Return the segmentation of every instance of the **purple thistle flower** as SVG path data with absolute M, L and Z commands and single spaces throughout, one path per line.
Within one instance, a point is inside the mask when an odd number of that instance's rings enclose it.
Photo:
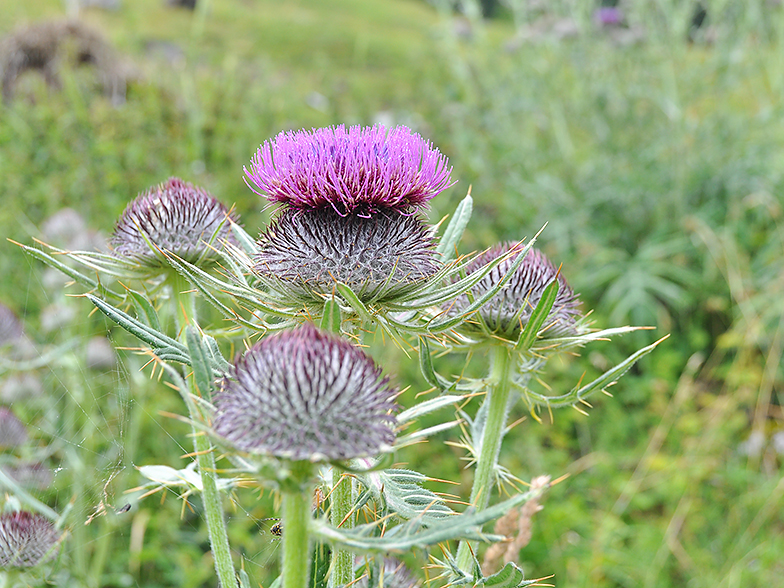
M 273 202 L 299 209 L 333 208 L 341 216 L 352 214 L 368 216 L 384 208 L 393 208 L 405 212 L 425 206 L 429 200 L 452 184 L 447 158 L 428 142 L 405 126 L 394 127 L 388 132 L 381 124 L 370 127 L 352 126 L 348 130 L 343 125 L 309 131 L 281 132 L 276 138 L 263 143 L 251 161 L 251 171 L 245 169 L 247 183 L 251 190 Z
M 0 513 L 0 568 L 7 567 L 13 567 L 22 568 L 31 567 L 55 557 L 58 549 L 57 544 L 60 538 L 60 533 L 49 520 L 40 515 L 24 511 Z
M 546 336 L 555 337 L 574 334 L 576 329 L 576 321 L 580 317 L 579 300 L 557 268 L 538 250 L 532 248 L 506 285 L 477 311 L 490 331 L 510 339 L 516 339 L 527 323 L 544 290 L 558 276 L 559 292 L 543 327 Z M 474 287 L 473 294 L 475 300 L 501 281 L 517 258 L 512 255 L 499 264 Z M 508 242 L 494 247 L 482 253 L 466 267 L 466 274 L 470 274 L 492 261 L 515 250 L 522 250 L 522 244 Z M 459 312 L 469 306 L 468 296 L 464 294 L 456 299 L 450 312 Z
M 408 291 L 438 271 L 433 240 L 425 223 L 416 216 L 407 215 L 391 208 L 380 211 L 369 219 L 351 215 L 344 218 L 330 208 L 308 211 L 284 210 L 260 237 L 258 254 L 255 260 L 254 270 L 257 274 L 282 284 L 292 296 L 319 299 L 333 291 L 337 281 L 345 283 L 365 302 L 393 298 Z
M 171 178 L 164 183 L 154 187 L 141 194 L 127 206 L 116 225 L 111 243 L 118 255 L 134 258 L 147 267 L 162 267 L 160 255 L 155 248 L 167 250 L 192 263 L 215 261 L 217 255 L 206 243 L 217 244 L 223 239 L 233 240 L 228 220 L 237 221 L 236 216 L 205 190 L 177 178 Z
M 0 407 L 0 447 L 15 447 L 23 444 L 27 439 L 27 430 L 25 426 L 14 414 L 11 410 L 5 407 Z
M 295 329 L 263 339 L 235 361 L 231 376 L 223 381 L 221 392 L 216 398 L 217 414 L 214 423 L 214 431 L 242 450 L 293 460 L 341 460 L 374 455 L 386 449 L 394 440 L 395 391 L 369 356 L 343 339 L 321 331 L 307 323 Z

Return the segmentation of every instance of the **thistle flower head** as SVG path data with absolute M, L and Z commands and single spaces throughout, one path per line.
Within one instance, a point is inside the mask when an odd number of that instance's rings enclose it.
M 60 538 L 60 534 L 51 522 L 41 515 L 24 511 L 0 513 L 0 568 L 9 567 L 25 568 L 34 566 L 46 560 L 52 559 L 56 555 L 57 549 L 56 545 Z
M 387 130 L 381 125 L 370 127 L 351 126 L 348 130 L 343 125 L 309 131 L 281 132 L 277 137 L 262 144 L 251 162 L 251 170 L 245 169 L 247 183 L 253 191 L 273 202 L 300 209 L 332 208 L 340 215 L 357 214 L 368 216 L 383 208 L 394 208 L 404 212 L 424 206 L 433 197 L 451 185 L 447 158 L 428 142 L 405 126 L 400 126 Z
M 374 362 L 365 353 L 339 337 L 321 332 L 309 323 L 293 330 L 263 339 L 237 359 L 230 378 L 224 380 L 221 392 L 216 398 L 217 413 L 213 430 L 242 450 L 300 461 L 342 460 L 377 454 L 394 442 L 394 418 L 391 413 L 397 407 L 393 400 L 396 393 Z
M 580 314 L 578 299 L 559 270 L 539 250 L 531 248 L 521 265 L 516 269 L 508 283 L 494 296 L 477 311 L 489 331 L 510 339 L 517 339 L 540 300 L 544 289 L 557 278 L 560 290 L 544 324 L 544 335 L 551 337 L 573 334 Z M 510 255 L 486 275 L 472 290 L 475 299 L 492 289 L 503 279 L 516 259 L 516 255 Z M 466 267 L 466 273 L 471 274 L 497 258 L 523 248 L 519 243 L 504 243 L 485 251 Z M 464 294 L 457 298 L 450 312 L 460 312 L 469 306 L 468 296 Z
M 116 225 L 111 242 L 116 254 L 135 259 L 145 266 L 153 268 L 164 266 L 159 250 L 167 250 L 192 263 L 213 262 L 217 256 L 208 244 L 216 244 L 224 239 L 233 240 L 227 218 L 236 219 L 225 207 L 206 191 L 177 178 L 171 178 L 141 194 L 127 206 Z
M 438 271 L 433 241 L 424 222 L 416 216 L 407 215 L 389 207 L 368 218 L 353 216 L 342 217 L 332 209 L 304 211 L 284 210 L 261 236 L 253 271 L 281 286 L 291 298 L 320 300 L 333 291 L 336 282 L 344 282 L 365 302 L 389 299 L 405 293 Z
M 0 447 L 15 447 L 23 444 L 27 439 L 27 430 L 24 424 L 14 414 L 10 409 L 0 406 Z

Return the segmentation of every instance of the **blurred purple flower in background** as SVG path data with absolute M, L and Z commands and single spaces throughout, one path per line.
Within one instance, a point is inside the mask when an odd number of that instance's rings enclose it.
M 624 22 L 624 13 L 617 7 L 602 7 L 595 10 L 593 17 L 596 24 L 603 27 L 613 27 L 622 25 Z
M 52 559 L 57 553 L 57 543 L 60 538 L 60 533 L 49 520 L 40 515 L 24 511 L 0 513 L 0 567 L 16 567 L 21 568 L 32 567 L 46 560 Z
M 6 448 L 9 447 L 15 447 L 23 444 L 27 439 L 27 430 L 24 424 L 14 414 L 9 408 L 0 406 L 0 447 Z

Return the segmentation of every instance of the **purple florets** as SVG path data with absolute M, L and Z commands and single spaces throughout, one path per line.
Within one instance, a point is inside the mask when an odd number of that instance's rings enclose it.
M 220 393 L 216 398 L 217 412 L 213 430 L 242 450 L 294 460 L 341 460 L 374 455 L 386 449 L 394 440 L 395 391 L 369 356 L 343 339 L 320 331 L 307 322 L 302 326 L 262 340 L 237 359 L 230 378 L 225 379 Z
M 40 515 L 24 511 L 0 513 L 0 568 L 7 567 L 25 568 L 34 566 L 55 556 L 57 552 L 56 545 L 60 538 L 60 533 L 49 520 Z
M 156 267 L 161 265 L 160 255 L 157 249 L 169 251 L 192 263 L 216 259 L 216 254 L 208 244 L 216 246 L 223 240 L 233 240 L 228 219 L 236 221 L 234 214 L 205 190 L 177 178 L 171 178 L 164 183 L 154 187 L 139 196 L 128 205 L 117 223 L 111 242 L 116 254 L 136 259 L 145 265 Z
M 557 278 L 559 284 L 559 292 L 543 327 L 545 336 L 556 337 L 575 333 L 576 320 L 580 317 L 579 300 L 563 276 L 544 254 L 532 248 L 506 285 L 476 312 L 490 331 L 504 337 L 514 339 L 518 337 L 538 303 L 545 288 Z M 515 261 L 516 255 L 510 255 L 483 278 L 472 290 L 475 299 L 481 296 L 501 281 Z M 523 248 L 519 243 L 503 243 L 482 253 L 466 267 L 466 274 L 471 274 L 495 259 Z M 463 294 L 457 298 L 450 312 L 460 312 L 470 305 L 467 295 Z
M 403 212 L 422 207 L 433 197 L 451 185 L 448 160 L 430 143 L 406 127 L 398 126 L 388 131 L 381 125 L 370 127 L 353 126 L 347 130 L 342 126 L 284 133 L 262 144 L 252 160 L 251 170 L 245 169 L 247 183 L 252 190 L 273 202 L 300 209 L 319 209 L 331 207 L 340 215 L 357 214 L 367 216 L 383 208 L 394 208 Z

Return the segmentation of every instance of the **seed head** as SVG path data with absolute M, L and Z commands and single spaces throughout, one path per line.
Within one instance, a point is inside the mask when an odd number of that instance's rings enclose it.
M 506 285 L 478 310 L 479 314 L 490 331 L 515 340 L 527 323 L 545 288 L 557 278 L 560 290 L 544 324 L 544 333 L 551 338 L 575 333 L 577 320 L 580 316 L 578 299 L 560 272 L 540 251 L 532 248 Z M 517 258 L 512 254 L 492 270 L 473 288 L 473 295 L 476 300 L 501 281 Z M 523 248 L 519 243 L 503 243 L 479 255 L 466 269 L 466 274 L 471 274 L 497 258 Z M 457 298 L 450 312 L 459 312 L 469 306 L 468 296 L 464 294 Z
M 333 210 L 328 208 L 319 210 L 284 210 L 261 236 L 254 271 L 282 285 L 293 297 L 323 299 L 323 295 L 331 293 L 337 281 L 345 283 L 365 302 L 393 298 L 405 293 L 438 271 L 432 239 L 424 222 L 415 215 L 406 215 L 389 207 L 368 218 L 351 215 L 343 217 Z
M 430 199 L 451 185 L 447 158 L 428 142 L 405 126 L 400 126 L 387 130 L 381 125 L 370 127 L 352 126 L 348 130 L 343 125 L 309 131 L 283 132 L 273 139 L 263 143 L 251 161 L 251 170 L 245 169 L 246 182 L 253 191 L 273 202 L 300 209 L 333 208 L 339 215 L 356 214 L 368 216 L 384 208 L 393 208 L 405 212 L 425 206 Z
M 213 429 L 243 451 L 265 454 L 292 460 L 342 460 L 377 454 L 387 448 L 394 440 L 394 390 L 370 357 L 343 339 L 320 331 L 310 324 L 263 339 L 237 359 L 230 378 L 224 380 L 221 392 L 216 398 L 217 413 Z
M 57 553 L 56 545 L 60 538 L 60 534 L 49 520 L 40 515 L 24 511 L 0 513 L 0 568 L 9 567 L 25 568 L 34 566 L 46 560 L 52 559 Z
M 157 249 L 167 250 L 192 263 L 212 262 L 217 256 L 207 243 L 214 245 L 225 239 L 233 241 L 227 217 L 236 222 L 235 215 L 206 191 L 177 178 L 171 178 L 163 184 L 156 186 L 141 194 L 127 206 L 116 225 L 111 242 L 116 254 L 137 259 L 142 264 L 149 267 L 162 267 L 162 263 Z

